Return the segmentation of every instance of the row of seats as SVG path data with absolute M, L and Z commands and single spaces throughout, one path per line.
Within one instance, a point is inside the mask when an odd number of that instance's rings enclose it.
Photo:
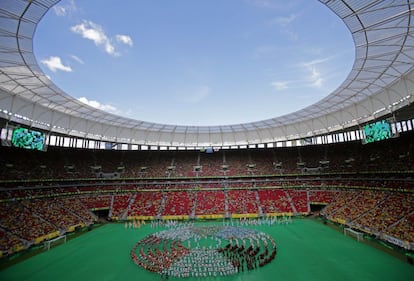
M 21 247 L 25 247 L 39 241 L 35 241 L 40 237 L 45 237 L 50 234 L 59 231 L 60 234 L 67 232 L 71 227 L 79 225 L 88 225 L 94 223 L 97 218 L 82 202 L 81 198 L 74 196 L 69 197 L 60 197 L 9 201 L 0 203 L 0 230 L 1 234 L 0 243 L 0 250 L 4 253 L 12 253 Z
M 310 203 L 327 204 L 321 214 L 332 220 L 343 220 L 349 225 L 369 229 L 409 241 L 414 242 L 414 194 L 397 192 L 366 190 L 331 190 L 307 189 L 303 190 L 281 189 L 260 189 L 256 190 L 242 189 L 239 190 L 197 190 L 160 192 L 154 191 L 102 194 L 98 191 L 94 194 L 76 194 L 46 198 L 35 198 L 22 200 L 4 201 L 0 203 L 0 211 L 2 215 L 0 219 L 0 249 L 4 252 L 12 252 L 18 245 L 26 245 L 37 238 L 58 230 L 63 232 L 73 225 L 90 223 L 97 219 L 90 210 L 108 209 L 113 218 L 120 218 L 128 216 L 198 215 L 221 214 L 234 214 L 255 213 L 259 214 L 284 213 L 309 213 Z M 50 191 L 42 188 L 47 195 Z
M 404 133 L 398 138 L 363 146 L 359 141 L 335 144 L 259 149 L 227 150 L 220 150 L 210 154 L 200 151 L 128 151 L 106 150 L 91 150 L 49 147 L 47 153 L 0 146 L 1 157 L 0 162 L 0 178 L 13 180 L 20 179 L 62 179 L 108 177 L 135 178 L 203 177 L 246 176 L 284 174 L 357 172 L 364 171 L 398 171 L 411 170 L 414 166 L 414 133 Z
M 394 192 L 382 192 L 367 190 L 361 191 L 345 191 L 338 193 L 329 205 L 321 211 L 321 214 L 331 220 L 342 220 L 349 226 L 365 230 L 369 229 L 370 231 L 379 235 L 384 234 L 396 237 L 405 241 L 414 242 L 414 226 L 413 222 L 414 208 L 414 194 L 410 194 Z
M 223 150 L 207 153 L 200 151 L 137 151 L 95 150 L 49 147 L 47 153 L 0 146 L 0 249 L 10 251 L 21 246 L 26 246 L 36 239 L 54 231 L 64 231 L 72 225 L 93 222 L 96 218 L 90 210 L 109 210 L 109 217 L 124 218 L 130 216 L 196 215 L 248 213 L 266 214 L 275 213 L 309 213 L 311 202 L 328 204 L 322 213 L 329 218 L 362 228 L 367 228 L 413 242 L 413 194 L 398 191 L 412 190 L 414 165 L 414 133 L 408 132 L 398 138 L 362 146 L 360 142 L 351 142 L 335 144 L 255 149 Z M 106 181 L 107 177 L 120 179 L 116 181 Z

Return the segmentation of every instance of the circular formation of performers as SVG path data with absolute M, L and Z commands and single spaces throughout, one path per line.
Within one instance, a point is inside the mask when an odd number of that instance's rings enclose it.
M 140 241 L 136 243 L 131 251 L 131 259 L 138 265 L 147 270 L 160 274 L 165 277 L 171 276 L 184 278 L 189 277 L 208 277 L 232 275 L 240 272 L 252 270 L 262 267 L 269 263 L 275 258 L 277 251 L 276 244 L 273 238 L 267 234 L 253 229 L 234 226 L 186 226 L 168 229 L 149 235 Z

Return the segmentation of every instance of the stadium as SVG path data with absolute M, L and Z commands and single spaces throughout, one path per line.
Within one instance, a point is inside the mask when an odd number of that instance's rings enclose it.
M 0 279 L 5 280 L 183 280 L 271 280 L 410 280 L 414 274 L 414 95 L 414 61 L 413 2 L 409 0 L 318 0 L 341 19 L 351 34 L 355 45 L 355 58 L 350 73 L 337 89 L 312 105 L 295 112 L 265 120 L 232 125 L 192 126 L 163 124 L 126 118 L 85 105 L 55 85 L 40 68 L 33 51 L 33 40 L 37 25 L 58 0 L 5 0 L 0 3 L 0 212 Z

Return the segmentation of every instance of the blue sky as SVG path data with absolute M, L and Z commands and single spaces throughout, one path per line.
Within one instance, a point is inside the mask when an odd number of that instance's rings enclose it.
M 263 120 L 293 112 L 320 100 L 338 87 L 350 72 L 354 58 L 354 48 L 351 35 L 343 23 L 326 7 L 315 0 L 121 0 L 63 0 L 50 10 L 41 21 L 35 33 L 34 50 L 39 65 L 57 86 L 77 99 L 106 111 L 134 119 L 159 123 L 185 125 L 228 125 Z

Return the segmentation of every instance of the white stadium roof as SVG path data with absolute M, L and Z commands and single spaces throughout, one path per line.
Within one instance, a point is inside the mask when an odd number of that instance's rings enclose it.
M 130 119 L 107 113 L 86 105 L 64 92 L 51 82 L 41 70 L 33 52 L 33 39 L 37 25 L 48 10 L 59 1 L 53 0 L 2 0 L 0 4 L 0 117 L 12 121 L 55 133 L 98 140 L 147 145 L 189 147 L 241 145 L 267 143 L 305 138 L 347 129 L 394 112 L 414 102 L 414 27 L 413 9 L 414 1 L 408 0 L 318 0 L 328 7 L 342 20 L 352 34 L 355 46 L 355 60 L 351 71 L 345 80 L 337 89 L 315 104 L 290 114 L 256 122 L 222 126 L 179 126 L 153 123 Z

